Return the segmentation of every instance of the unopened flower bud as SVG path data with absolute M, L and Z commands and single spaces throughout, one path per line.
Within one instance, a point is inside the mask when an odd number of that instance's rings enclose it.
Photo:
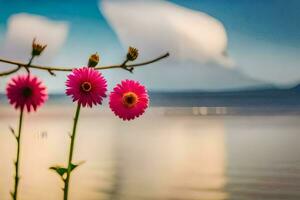
M 32 43 L 32 56 L 39 56 L 47 46 L 48 45 L 44 45 L 37 43 L 36 44 L 36 40 L 35 37 Z
M 129 47 L 127 55 L 127 59 L 130 61 L 132 61 L 136 60 L 139 54 L 138 51 L 138 49 L 131 47 Z
M 99 58 L 100 60 L 98 53 L 94 53 L 96 54 L 92 54 L 89 59 L 88 63 L 88 67 L 96 67 L 99 62 Z

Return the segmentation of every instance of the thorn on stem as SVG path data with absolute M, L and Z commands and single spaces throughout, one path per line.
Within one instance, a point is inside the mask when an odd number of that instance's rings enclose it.
M 133 73 L 134 67 L 130 67 L 129 69 L 128 67 L 128 71 L 131 73 Z
M 133 73 L 134 67 L 129 67 L 125 65 L 121 67 L 123 68 L 123 69 L 131 73 Z
M 53 76 L 57 76 L 56 75 L 52 70 L 48 69 L 49 74 Z
M 16 134 L 14 129 L 10 126 L 9 127 L 9 128 L 11 132 L 16 139 L 18 139 L 17 135 Z

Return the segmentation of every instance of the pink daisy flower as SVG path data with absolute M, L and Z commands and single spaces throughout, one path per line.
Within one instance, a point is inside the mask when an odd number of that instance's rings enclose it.
M 30 75 L 18 75 L 20 76 L 13 77 L 8 84 L 6 89 L 8 100 L 9 98 L 9 103 L 15 107 L 17 109 L 23 109 L 26 107 L 29 113 L 32 109 L 36 112 L 36 109 L 44 104 L 48 97 L 46 90 L 46 88 L 42 83 L 36 76 Z
M 78 101 L 79 104 L 84 107 L 88 106 L 91 107 L 94 105 L 101 104 L 104 97 L 106 97 L 107 85 L 106 81 L 100 72 L 92 68 L 87 67 L 83 67 L 78 69 L 74 69 L 71 74 L 68 75 L 68 78 L 66 82 L 67 90 L 66 88 L 66 93 L 67 95 L 72 97 L 73 101 L 73 102 Z
M 145 87 L 138 82 L 131 80 L 124 80 L 114 88 L 110 95 L 110 99 L 109 104 L 112 111 L 120 118 L 124 120 L 131 120 L 143 114 L 147 108 L 149 103 L 149 98 Z

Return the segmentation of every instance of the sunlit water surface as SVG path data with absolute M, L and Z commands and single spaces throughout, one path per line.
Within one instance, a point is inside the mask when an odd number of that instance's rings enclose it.
M 103 200 L 101 199 L 122 200 L 220 200 L 300 200 L 300 116 L 296 114 L 286 115 L 227 115 L 222 110 L 215 115 L 207 116 L 207 112 L 193 108 L 151 108 L 142 118 L 129 122 L 123 122 L 112 115 L 107 108 L 98 108 L 93 110 L 85 109 L 81 113 L 75 147 L 74 162 L 86 161 L 72 173 L 70 193 L 70 200 Z M 57 164 L 66 165 L 69 142 L 69 135 L 72 125 L 72 118 L 75 107 L 50 105 L 42 109 L 37 114 L 25 115 L 21 161 L 20 200 L 57 200 L 62 199 L 62 189 L 63 185 L 60 179 L 49 167 Z M 15 156 L 16 146 L 13 136 L 9 133 L 8 125 L 15 127 L 19 116 L 12 109 L 2 106 L 0 111 L 0 200 L 10 200 L 9 192 L 13 187 L 13 160 Z

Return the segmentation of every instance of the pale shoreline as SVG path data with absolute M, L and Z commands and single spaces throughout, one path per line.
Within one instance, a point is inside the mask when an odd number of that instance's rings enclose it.
M 187 106 L 179 107 L 170 106 L 166 107 L 162 106 L 151 106 L 146 110 L 146 111 L 143 117 L 152 116 L 150 117 L 161 116 L 181 116 L 210 117 L 215 117 L 246 116 L 279 116 L 300 116 L 300 109 L 296 108 L 292 106 L 284 107 L 227 107 L 223 106 L 219 107 L 192 106 L 188 107 Z M 33 116 L 66 116 L 72 116 L 76 106 L 73 102 L 69 103 L 48 103 L 42 107 L 38 109 L 38 112 L 31 112 L 30 115 Z M 82 114 L 88 116 L 97 116 L 95 115 L 110 117 L 115 117 L 106 103 L 92 108 L 86 108 L 82 109 Z M 0 117 L 15 117 L 19 114 L 13 107 L 8 104 L 4 104 L 0 102 Z

